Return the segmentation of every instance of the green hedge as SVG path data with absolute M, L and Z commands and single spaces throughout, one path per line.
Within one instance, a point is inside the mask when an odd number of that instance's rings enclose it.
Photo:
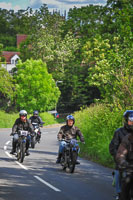
M 74 113 L 74 116 L 76 120 L 76 126 L 78 126 L 82 132 L 85 138 L 85 145 L 81 144 L 81 148 L 80 155 L 105 166 L 112 167 L 114 162 L 113 162 L 112 158 L 109 153 L 109 144 L 113 136 L 115 130 L 123 125 L 122 121 L 124 110 L 120 110 L 114 109 L 111 111 L 110 107 L 108 107 L 104 105 L 96 105 L 82 110 Z

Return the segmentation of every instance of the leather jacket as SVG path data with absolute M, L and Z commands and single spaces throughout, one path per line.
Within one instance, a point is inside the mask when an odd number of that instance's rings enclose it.
M 84 142 L 84 138 L 80 130 L 78 130 L 80 129 L 74 126 L 75 125 L 71 126 L 65 125 L 61 127 L 57 136 L 58 140 L 64 139 L 68 140 L 73 139 L 77 139 L 77 137 L 79 137 L 81 142 Z
M 116 159 L 117 163 L 121 165 L 122 163 L 127 161 L 129 164 L 130 166 L 130 164 L 133 165 L 133 134 L 130 134 L 124 137 L 122 142 L 119 147 L 116 155 Z
M 116 166 L 116 170 L 118 167 L 116 160 L 116 154 L 118 150 L 120 144 L 125 136 L 129 134 L 129 130 L 124 126 L 125 127 L 118 128 L 115 132 L 113 137 L 109 145 L 109 150 L 110 154 L 113 156 Z
M 35 117 L 36 116 L 32 116 L 28 119 L 31 121 L 32 124 L 33 122 L 41 125 L 44 123 L 40 117 L 39 116 Z
M 30 133 L 34 132 L 33 126 L 32 126 L 31 122 L 27 119 L 26 118 L 26 122 L 22 122 L 20 118 L 16 119 L 16 120 L 12 128 L 12 133 L 14 133 L 18 131 L 19 130 L 23 130 L 31 132 Z

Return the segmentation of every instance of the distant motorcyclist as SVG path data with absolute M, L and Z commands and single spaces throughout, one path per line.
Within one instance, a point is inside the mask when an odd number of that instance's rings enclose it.
M 123 138 L 130 133 L 130 126 L 128 124 L 128 119 L 130 114 L 133 113 L 133 110 L 129 110 L 125 111 L 123 115 L 124 119 L 124 126 L 120 128 L 118 128 L 115 132 L 113 137 L 109 145 L 109 149 L 110 153 L 113 157 L 115 162 L 115 172 L 114 176 L 115 180 L 116 198 L 118 200 L 120 196 L 121 188 L 120 176 L 118 168 L 118 165 L 116 161 L 116 154 L 120 144 L 121 144 Z
M 37 123 L 38 125 L 38 126 L 42 127 L 44 123 L 39 115 L 39 113 L 36 109 L 33 113 L 33 117 L 32 115 L 29 119 L 31 122 L 32 123 Z M 41 135 L 41 131 L 39 127 L 39 133 L 40 133 L 38 137 L 39 137 L 38 139 L 40 142 Z M 34 126 L 34 125 L 33 124 L 33 126 Z
M 23 110 L 22 109 L 19 113 L 19 115 L 20 117 L 16 119 L 16 120 L 12 128 L 12 132 L 11 135 L 13 136 L 12 147 L 12 151 L 9 153 L 14 154 L 16 151 L 16 145 L 18 141 L 18 131 L 20 130 L 24 130 L 30 132 L 31 134 L 34 133 L 34 129 L 30 121 L 30 120 L 27 119 L 27 111 Z M 27 136 L 26 145 L 26 153 L 27 157 L 29 154 L 29 150 L 28 152 L 30 141 L 30 135 Z
M 129 173 L 122 173 L 121 180 L 122 178 L 121 184 L 122 182 L 122 189 L 120 197 L 120 200 L 130 200 L 130 198 L 129 191 L 131 186 L 133 190 L 133 110 L 129 112 L 128 119 L 128 129 L 130 132 L 130 134 L 124 137 L 121 144 L 120 145 L 117 152 L 116 156 L 116 160 L 120 168 L 120 170 L 124 169 Z M 127 170 L 131 170 L 131 174 L 130 171 Z M 133 192 L 132 190 L 132 194 Z M 133 199 L 133 196 L 132 197 Z
M 60 141 L 63 139 L 69 140 L 72 139 L 77 139 L 77 135 L 80 139 L 80 141 L 84 143 L 84 138 L 80 130 L 78 130 L 80 129 L 74 126 L 75 120 L 73 116 L 72 115 L 68 115 L 66 119 L 66 125 L 65 125 L 61 127 L 59 132 L 57 136 L 57 137 L 60 142 L 58 154 L 58 157 L 56 163 L 60 163 L 62 154 L 64 147 L 68 144 L 64 141 Z M 78 160 L 76 164 L 79 164 Z

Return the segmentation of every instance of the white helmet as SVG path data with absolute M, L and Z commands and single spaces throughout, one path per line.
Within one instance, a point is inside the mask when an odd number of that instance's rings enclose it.
M 23 110 L 22 109 L 19 113 L 20 116 L 27 116 L 27 111 Z

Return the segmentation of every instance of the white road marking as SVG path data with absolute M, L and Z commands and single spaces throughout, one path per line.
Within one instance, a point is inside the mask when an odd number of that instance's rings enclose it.
M 7 141 L 6 144 L 7 145 L 12 141 Z
M 7 145 L 12 141 L 7 141 L 5 146 L 4 147 L 5 152 L 7 149 Z
M 34 176 L 34 177 L 44 184 L 51 188 L 52 189 L 57 192 L 61 192 L 62 191 L 57 188 L 53 186 L 39 177 L 40 176 Z
M 29 169 L 17 161 L 15 161 L 20 167 L 26 170 L 27 170 Z M 13 158 L 12 154 L 11 156 L 6 150 L 5 153 L 9 156 L 7 157 Z
M 7 151 L 5 153 L 9 156 L 7 157 L 13 158 L 12 155 L 10 155 Z
M 4 150 L 6 151 L 7 150 L 7 146 L 4 146 Z
M 26 170 L 27 170 L 29 169 L 17 161 L 15 161 L 20 167 Z
M 61 190 L 60 190 L 49 183 L 45 181 L 38 176 L 33 176 L 42 183 L 46 185 L 50 188 L 57 192 L 61 192 Z M 11 155 L 6 151 L 7 147 L 6 145 L 7 145 L 11 142 L 9 141 L 8 141 L 4 147 L 5 153 L 6 153 L 8 157 L 13 158 L 13 156 Z M 27 170 L 29 169 L 17 161 L 15 161 L 20 167 L 26 170 Z M 46 132 L 45 131 L 45 133 L 46 133 Z

